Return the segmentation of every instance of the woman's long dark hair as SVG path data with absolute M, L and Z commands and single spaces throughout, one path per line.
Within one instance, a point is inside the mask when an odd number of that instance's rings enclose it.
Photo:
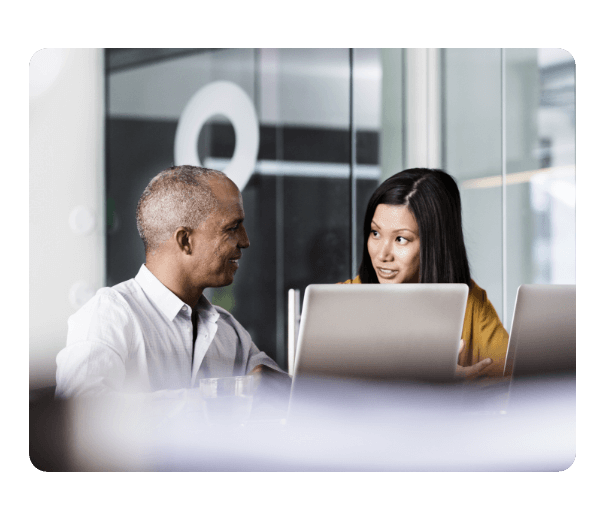
M 395 205 L 407 205 L 416 220 L 419 228 L 420 248 L 419 283 L 464 283 L 471 286 L 470 270 L 463 238 L 460 194 L 455 180 L 444 171 L 436 169 L 414 168 L 397 173 L 381 184 L 370 198 L 364 220 L 363 235 L 364 239 L 363 252 L 359 273 L 362 283 L 379 283 L 369 255 L 367 244 L 371 229 L 371 223 L 378 204 Z

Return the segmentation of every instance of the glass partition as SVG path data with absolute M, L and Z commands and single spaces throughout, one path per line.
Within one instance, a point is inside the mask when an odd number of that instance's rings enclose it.
M 463 204 L 464 231 L 473 278 L 486 290 L 507 329 L 510 329 L 518 285 L 533 283 L 575 284 L 575 65 L 571 55 L 562 49 L 445 49 L 444 53 L 442 95 L 444 107 L 444 166 L 459 182 Z
M 502 275 L 503 271 L 502 216 L 502 121 L 501 54 L 500 49 L 445 49 L 443 59 L 443 82 L 442 86 L 444 130 L 444 169 L 456 179 L 459 185 L 462 201 L 463 230 L 471 271 L 471 276 L 487 293 L 498 314 L 502 317 L 503 303 Z M 486 178 L 492 179 L 492 183 L 481 182 Z
M 151 50 L 107 50 L 108 136 L 107 199 L 108 203 L 107 277 L 109 286 L 134 276 L 144 261 L 144 251 L 135 226 L 136 202 L 150 178 L 161 170 L 179 162 L 175 155 L 176 130 L 190 101 L 204 87 L 223 80 L 238 86 L 249 99 L 258 120 L 259 142 L 252 173 L 241 187 L 251 247 L 245 251 L 235 282 L 228 287 L 205 291 L 208 298 L 233 313 L 249 332 L 256 344 L 286 368 L 286 339 L 287 292 L 291 287 L 302 290 L 310 283 L 335 283 L 353 277 L 351 207 L 363 213 L 366 201 L 377 182 L 380 70 L 377 50 L 321 49 L 233 49 L 186 51 L 172 54 Z M 232 120 L 220 115 L 208 119 L 199 131 L 197 155 L 202 165 L 225 171 L 230 165 L 237 139 Z M 355 124 L 355 186 L 364 203 L 351 203 L 352 120 Z M 351 118 L 351 89 L 360 90 L 354 101 L 357 118 Z
M 507 150 L 506 173 L 507 206 L 506 211 L 507 259 L 508 327 L 514 310 L 516 292 L 519 285 L 531 283 L 550 284 L 575 284 L 575 64 L 572 56 L 564 49 L 507 49 L 505 53 L 506 75 L 506 108 Z

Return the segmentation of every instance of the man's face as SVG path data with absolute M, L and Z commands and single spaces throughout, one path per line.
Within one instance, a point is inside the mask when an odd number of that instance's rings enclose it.
M 244 212 L 241 194 L 237 188 L 231 181 L 224 179 L 219 179 L 211 181 L 211 188 L 218 201 L 218 206 L 215 210 L 191 235 L 192 249 L 190 271 L 191 281 L 199 287 L 222 287 L 232 283 L 238 266 L 238 261 L 241 256 L 241 249 L 249 247 L 249 240 L 243 223 L 244 217 Z

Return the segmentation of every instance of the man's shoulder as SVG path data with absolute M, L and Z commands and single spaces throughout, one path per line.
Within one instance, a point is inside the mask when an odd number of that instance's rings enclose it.
M 123 315 L 130 317 L 132 313 L 127 297 L 128 295 L 132 294 L 132 289 L 127 281 L 112 287 L 104 287 L 99 289 L 93 297 L 89 300 L 77 311 L 70 317 L 70 321 L 86 317 L 94 314 L 97 318 L 106 315 L 110 315 L 114 316 Z
M 230 312 L 223 308 L 217 305 L 213 305 L 214 309 L 218 312 L 219 318 L 218 316 L 218 321 L 234 325 L 241 326 L 234 316 Z
M 238 336 L 249 336 L 248 332 L 243 326 L 230 312 L 223 308 L 218 306 L 214 305 L 214 309 L 218 312 L 219 316 L 217 322 L 220 329 L 227 330 L 232 330 L 237 333 Z
M 113 287 L 105 287 L 98 290 L 96 294 L 75 313 L 69 317 L 68 323 L 67 346 L 85 344 L 92 342 L 108 345 L 119 349 L 123 347 L 127 350 L 131 345 L 137 329 L 137 321 L 131 307 L 122 294 Z
M 127 310 L 131 313 L 136 315 L 140 314 L 141 305 L 144 309 L 148 300 L 142 287 L 136 279 L 132 278 L 110 287 L 102 288 L 97 294 L 101 293 L 107 300 L 111 301 Z
M 135 294 L 139 293 L 141 289 L 140 285 L 135 278 L 132 278 L 117 284 L 111 287 L 106 287 L 101 290 L 108 290 L 108 292 L 114 293 L 119 295 L 125 299 Z

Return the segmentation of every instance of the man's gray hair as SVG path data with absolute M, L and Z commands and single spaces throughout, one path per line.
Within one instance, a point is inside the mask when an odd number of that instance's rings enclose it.
M 224 173 L 206 168 L 184 165 L 169 168 L 161 172 L 150 181 L 139 200 L 136 214 L 138 231 L 143 241 L 146 254 L 153 252 L 173 235 L 177 228 L 182 226 L 192 229 L 196 228 L 216 209 L 218 202 L 210 187 L 209 180 L 219 178 L 228 179 Z

